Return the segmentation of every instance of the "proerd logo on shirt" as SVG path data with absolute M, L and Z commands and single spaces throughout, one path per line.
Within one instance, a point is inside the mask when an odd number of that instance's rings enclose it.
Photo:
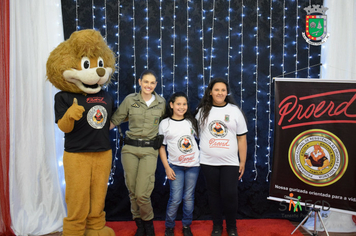
M 222 138 L 226 136 L 228 132 L 228 130 L 225 124 L 222 122 L 218 120 L 213 120 L 215 121 L 210 122 L 209 126 L 209 130 L 211 134 L 215 137 L 220 138 Z
M 185 155 L 181 155 L 178 159 L 180 163 L 187 163 L 194 162 L 195 152 L 190 154 Z
M 183 153 L 188 153 L 192 152 L 193 148 L 193 144 L 190 136 L 182 136 L 178 141 L 178 149 Z
M 107 118 L 107 111 L 104 107 L 100 105 L 96 105 L 89 110 L 87 116 L 87 120 L 90 126 L 94 128 L 95 129 L 101 129 L 105 126 Z
M 86 102 L 89 103 L 101 103 L 108 104 L 104 101 L 104 97 L 90 97 L 86 99 Z
M 212 135 L 217 138 L 211 138 L 209 141 L 209 147 L 212 148 L 218 148 L 229 149 L 230 145 L 229 143 L 229 139 L 222 139 L 227 135 L 228 131 L 227 126 L 222 122 L 218 120 L 213 120 L 215 121 L 210 122 L 209 126 L 209 130 Z
M 229 143 L 229 139 L 219 139 L 211 138 L 209 141 L 209 148 L 218 148 L 229 149 L 230 145 Z

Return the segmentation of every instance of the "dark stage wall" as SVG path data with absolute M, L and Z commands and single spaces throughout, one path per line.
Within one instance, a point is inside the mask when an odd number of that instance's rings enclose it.
M 322 1 L 245 1 L 237 0 L 225 1 L 221 0 L 199 1 L 160 1 L 156 0 L 126 1 L 116 1 L 62 0 L 64 31 L 66 40 L 76 29 L 95 28 L 101 32 L 117 56 L 117 71 L 108 89 L 119 105 L 126 95 L 139 90 L 137 79 L 140 73 L 146 68 L 155 70 L 159 76 L 156 91 L 168 99 L 173 92 L 180 91 L 188 93 L 191 108 L 195 108 L 202 96 L 204 90 L 211 78 L 219 76 L 229 80 L 232 95 L 246 115 L 248 124 L 248 157 L 243 181 L 239 182 L 239 208 L 237 214 L 237 218 L 282 218 L 279 203 L 267 200 L 269 193 L 269 181 L 273 159 L 274 95 L 272 77 L 319 78 L 320 46 L 309 46 L 301 36 L 305 29 L 305 18 L 306 12 L 302 9 L 312 4 L 322 4 Z M 107 220 L 126 220 L 131 218 L 128 194 L 124 181 L 120 157 L 120 149 L 116 146 L 117 131 L 112 131 L 115 173 L 108 189 L 106 204 Z M 166 172 L 158 158 L 155 187 L 151 196 L 156 220 L 163 220 L 169 195 L 169 185 L 164 185 Z M 201 173 L 197 182 L 194 216 L 196 220 L 210 218 L 204 178 Z M 121 127 L 124 132 L 128 127 L 124 123 Z

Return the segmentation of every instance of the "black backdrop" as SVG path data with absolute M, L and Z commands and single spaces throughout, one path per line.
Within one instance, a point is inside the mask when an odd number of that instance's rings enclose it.
M 107 88 L 119 105 L 126 95 L 135 91 L 138 76 L 145 67 L 155 70 L 159 77 L 156 91 L 167 99 L 175 91 L 188 92 L 191 109 L 196 107 L 210 78 L 219 76 L 229 79 L 231 94 L 244 111 L 248 124 L 248 157 L 243 181 L 239 182 L 239 207 L 236 218 L 284 218 L 279 209 L 279 203 L 267 200 L 271 167 L 273 159 L 273 126 L 274 118 L 273 109 L 274 97 L 271 82 L 273 77 L 319 78 L 320 56 L 320 46 L 309 46 L 301 36 L 305 29 L 305 12 L 303 8 L 313 4 L 322 4 L 322 0 L 309 1 L 305 0 L 266 1 L 216 0 L 189 1 L 187 6 L 187 1 L 160 0 L 150 0 L 116 1 L 62 0 L 62 8 L 65 39 L 69 38 L 70 34 L 76 30 L 91 28 L 99 30 L 106 39 L 109 45 L 117 55 L 117 71 L 112 79 L 113 83 Z M 117 131 L 111 131 L 115 171 L 112 183 L 108 188 L 106 203 L 107 220 L 131 220 L 130 205 L 120 160 L 120 152 L 116 144 Z M 156 220 L 164 220 L 166 206 L 169 196 L 169 186 L 164 184 L 166 174 L 158 157 L 155 187 L 151 197 Z M 194 219 L 209 219 L 209 211 L 204 176 L 200 174 L 197 185 L 195 199 Z M 186 62 L 187 50 L 187 34 L 189 47 L 189 68 Z M 121 124 L 123 132 L 127 129 L 127 124 Z M 230 37 L 228 33 L 228 24 L 230 24 Z M 210 59 L 211 50 L 215 58 Z M 211 49 L 213 36 L 214 51 Z M 174 43 L 173 38 L 174 29 L 176 35 Z M 160 37 L 162 37 L 162 46 L 160 49 Z M 215 16 L 214 26 L 212 31 L 213 20 Z M 182 216 L 179 210 L 178 219 Z M 230 19 L 228 16 L 230 3 Z M 191 25 L 187 32 L 187 24 Z M 133 32 L 133 23 L 136 27 Z

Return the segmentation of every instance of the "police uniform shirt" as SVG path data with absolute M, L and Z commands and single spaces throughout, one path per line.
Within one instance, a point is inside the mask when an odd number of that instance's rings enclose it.
M 200 128 L 200 164 L 214 165 L 216 166 L 221 165 L 239 166 L 237 138 L 236 135 L 243 135 L 247 133 L 247 127 L 245 119 L 239 108 L 235 105 L 228 103 L 226 105 L 221 107 L 215 106 L 212 107 L 205 123 L 206 124 L 199 124 Z M 196 116 L 199 123 L 201 114 L 201 108 Z
M 85 110 L 81 119 L 75 122 L 73 130 L 69 133 L 65 133 L 65 151 L 70 152 L 93 152 L 106 151 L 112 148 L 111 147 L 109 133 L 110 121 L 114 108 L 113 98 L 106 92 L 102 90 L 99 93 L 83 95 L 83 94 L 64 92 L 58 92 L 55 96 L 55 122 L 57 123 L 64 115 L 67 110 L 73 103 L 73 99 L 77 97 L 78 104 L 84 107 Z
M 164 135 L 163 145 L 167 145 L 168 159 L 169 163 L 179 166 L 185 166 L 190 167 L 195 166 L 199 166 L 199 151 L 197 143 L 195 139 L 195 134 L 194 130 L 190 121 L 186 119 L 180 120 L 175 120 L 171 118 L 167 118 L 162 120 L 159 126 L 159 134 Z
M 153 92 L 153 95 L 155 95 L 155 100 L 148 106 L 142 97 L 140 93 L 129 94 L 120 105 L 111 118 L 111 122 L 117 126 L 123 122 L 128 118 L 129 126 L 126 132 L 126 136 L 131 139 L 135 139 L 152 140 L 157 136 L 158 132 L 158 126 L 161 119 L 165 111 L 165 99 L 157 94 L 158 93 Z

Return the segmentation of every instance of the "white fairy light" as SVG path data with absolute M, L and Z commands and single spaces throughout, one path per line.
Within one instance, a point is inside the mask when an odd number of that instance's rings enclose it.
M 255 83 L 254 81 L 255 87 L 255 105 L 254 109 L 255 113 L 254 121 L 255 125 L 255 136 L 254 141 L 255 139 L 254 150 L 254 168 L 255 176 L 254 180 L 256 180 L 258 175 L 257 166 L 257 149 L 259 148 L 258 141 L 258 102 L 259 104 L 258 95 L 259 91 L 258 84 L 258 69 L 259 63 L 258 65 L 259 55 L 259 41 L 258 43 L 259 37 L 259 15 L 259 5 L 258 0 L 256 2 L 257 7 L 256 8 L 256 35 L 255 33 L 256 41 L 256 55 L 255 76 Z
M 163 96 L 164 87 L 164 82 L 163 65 L 163 56 L 162 39 L 163 28 L 162 7 L 162 1 L 164 0 L 160 0 L 160 5 L 159 9 L 160 15 L 160 36 L 159 40 L 160 56 L 160 62 L 161 80 L 161 96 Z
M 146 0 L 146 10 L 145 8 L 146 14 L 146 67 L 144 68 L 149 69 L 149 51 L 148 53 L 149 49 L 149 14 L 148 16 L 149 11 L 149 7 L 148 0 Z
M 269 30 L 270 28 L 269 35 L 269 74 L 268 79 L 269 77 L 268 90 L 268 111 L 267 109 L 268 115 L 268 125 L 267 146 L 267 153 L 266 155 L 267 159 L 266 166 L 267 164 L 267 169 L 266 182 L 268 182 L 269 175 L 271 172 L 271 165 L 270 161 L 271 149 L 271 130 L 272 132 L 271 124 L 272 126 L 271 114 L 272 86 L 272 80 L 273 82 L 272 75 L 272 41 L 273 35 L 272 36 L 273 23 L 272 25 L 273 4 L 272 6 L 273 1 L 270 1 L 269 22 Z
M 116 37 L 117 35 L 117 50 L 116 55 L 117 53 L 117 63 L 114 68 L 116 68 L 115 73 L 117 73 L 117 80 L 114 84 L 116 85 L 116 100 L 117 106 L 120 102 L 120 95 L 119 91 L 120 87 L 120 70 L 119 72 L 120 64 L 120 22 L 121 12 L 120 8 L 122 7 L 120 4 L 120 0 L 118 0 L 118 5 L 117 32 Z M 115 145 L 115 151 L 111 170 L 109 178 L 108 185 L 112 185 L 114 182 L 114 177 L 116 169 L 116 163 L 118 160 L 118 154 L 120 147 L 120 138 L 122 134 L 120 128 L 115 127 L 114 129 L 115 133 L 115 137 L 114 141 Z
M 211 40 L 210 57 L 210 69 L 209 82 L 211 81 L 212 75 L 212 69 L 213 61 L 214 53 L 213 55 L 214 49 L 214 33 L 215 17 L 215 0 L 213 0 L 213 7 L 212 11 L 213 13 L 212 18 L 211 35 Z
M 79 24 L 78 7 L 79 8 L 78 2 L 79 1 L 75 0 L 75 8 L 76 16 L 75 20 L 76 24 L 76 30 L 79 30 L 80 29 Z
M 175 51 L 176 49 L 176 8 L 178 8 L 178 6 L 176 6 L 176 0 L 174 0 L 173 18 L 173 27 L 172 25 L 173 31 L 173 37 L 172 54 L 173 59 L 172 74 L 172 78 L 173 94 L 175 91 L 175 77 L 176 59 Z
M 94 0 L 92 0 L 92 28 L 95 29 L 95 11 L 94 13 L 95 9 Z
M 298 24 L 299 20 L 299 6 L 300 8 L 298 1 L 299 0 L 296 0 L 296 27 L 295 31 L 296 35 L 295 38 L 296 36 L 295 43 L 295 50 L 296 48 L 295 53 L 295 78 L 298 78 L 298 62 L 299 64 L 298 57 L 298 40 L 299 36 L 298 32 L 299 28 Z
M 240 24 L 241 30 L 240 35 L 241 39 L 240 52 L 240 61 L 241 59 L 240 68 L 240 75 L 241 79 L 240 84 L 240 107 L 242 110 L 243 104 L 243 94 L 244 90 L 243 85 L 243 78 L 244 60 L 243 56 L 244 50 L 244 42 L 243 38 L 244 28 L 244 10 L 245 6 L 244 5 L 244 1 L 242 0 L 241 3 L 241 7 L 242 11 L 241 16 L 241 26 Z
M 189 78 L 189 29 L 190 25 L 189 10 L 189 6 L 190 0 L 187 0 L 187 4 L 186 15 L 187 15 L 186 22 L 186 56 L 186 95 L 189 96 L 188 92 Z
M 286 8 L 285 4 L 286 4 L 285 0 L 283 2 L 283 33 L 282 38 L 283 36 L 283 40 L 282 47 L 283 45 L 282 54 L 282 74 L 284 79 L 285 69 L 285 50 L 286 46 L 285 44 L 285 40 L 286 34 L 285 36 L 286 20 L 285 22 L 286 16 Z
M 204 25 L 205 15 L 204 4 L 204 0 L 201 0 L 201 42 L 202 60 L 202 75 L 201 77 L 203 81 L 202 82 L 202 90 L 204 94 L 205 86 L 205 57 L 204 40 Z M 201 97 L 203 96 L 202 94 Z
M 107 1 L 105 0 L 104 2 L 104 6 L 102 10 L 104 11 L 104 25 L 103 25 L 105 33 L 105 40 L 107 43 L 107 16 L 106 5 Z
M 135 0 L 133 0 L 132 3 L 132 16 L 133 34 L 133 58 L 134 62 L 132 67 L 134 71 L 133 74 L 134 82 L 134 84 L 135 94 L 137 90 L 136 77 L 137 76 L 136 69 L 136 40 L 135 33 L 136 29 L 135 20 Z
M 230 62 L 231 54 L 230 56 L 231 48 L 231 16 L 231 0 L 228 0 L 228 37 L 227 35 L 228 41 L 228 45 L 227 52 L 228 50 L 228 55 L 227 62 L 228 60 L 227 71 L 227 80 L 229 84 L 230 72 Z

